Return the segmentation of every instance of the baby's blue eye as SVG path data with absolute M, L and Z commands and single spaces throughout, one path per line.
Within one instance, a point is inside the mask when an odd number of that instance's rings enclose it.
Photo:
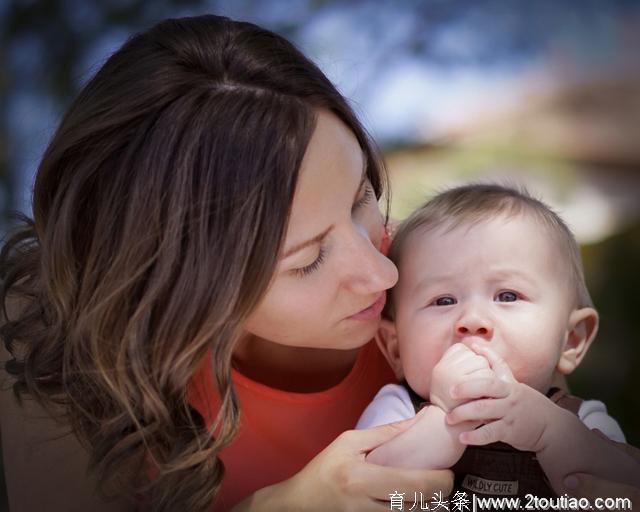
M 444 296 L 436 299 L 432 302 L 432 305 L 439 306 L 448 306 L 453 305 L 457 303 L 456 299 L 450 296 Z
M 518 300 L 518 297 L 516 293 L 509 291 L 502 291 L 504 292 L 499 292 L 496 296 L 496 300 L 499 302 L 514 302 Z

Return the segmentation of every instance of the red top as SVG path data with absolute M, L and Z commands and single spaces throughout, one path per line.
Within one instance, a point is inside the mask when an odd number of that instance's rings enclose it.
M 212 511 L 228 510 L 244 498 L 261 488 L 284 480 L 295 474 L 342 432 L 353 428 L 364 409 L 383 385 L 395 381 L 395 377 L 373 339 L 361 349 L 349 374 L 336 386 L 322 392 L 300 393 L 277 390 L 251 380 L 232 368 L 232 379 L 237 391 L 241 414 L 239 432 L 230 445 L 221 452 L 220 456 L 225 465 L 226 471 L 222 486 Z M 211 424 L 215 418 L 219 403 L 213 377 L 211 360 L 208 356 L 200 365 L 188 389 L 188 401 L 202 414 L 207 424 Z

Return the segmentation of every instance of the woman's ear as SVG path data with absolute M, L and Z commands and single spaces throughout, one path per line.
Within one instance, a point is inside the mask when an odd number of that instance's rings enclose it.
M 596 335 L 598 328 L 599 319 L 597 311 L 589 307 L 574 310 L 569 317 L 566 340 L 556 368 L 561 374 L 566 375 L 571 374 L 581 362 Z
M 387 319 L 383 318 L 375 338 L 378 345 L 381 351 L 387 360 L 390 366 L 399 380 L 403 380 L 404 376 L 400 359 L 398 338 L 395 323 Z

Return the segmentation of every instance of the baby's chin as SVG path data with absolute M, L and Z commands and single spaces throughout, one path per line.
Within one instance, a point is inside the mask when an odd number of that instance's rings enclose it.
M 407 382 L 413 391 L 425 401 L 429 401 L 430 397 L 430 390 L 428 385 L 414 384 L 407 378 Z

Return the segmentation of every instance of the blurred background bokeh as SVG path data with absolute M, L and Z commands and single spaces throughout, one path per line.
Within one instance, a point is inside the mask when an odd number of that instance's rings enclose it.
M 355 108 L 385 154 L 392 181 L 392 215 L 400 219 L 437 190 L 469 180 L 493 180 L 524 185 L 560 212 L 574 231 L 582 247 L 588 284 L 601 315 L 601 331 L 585 362 L 570 379 L 571 388 L 577 395 L 603 400 L 621 424 L 631 444 L 640 445 L 640 302 L 640 1 L 623 0 L 406 0 L 402 1 L 266 0 L 0 0 L 0 230 L 3 235 L 10 229 L 9 210 L 30 211 L 31 186 L 43 149 L 70 101 L 106 58 L 133 33 L 167 17 L 214 13 L 255 22 L 289 37 L 326 72 Z

